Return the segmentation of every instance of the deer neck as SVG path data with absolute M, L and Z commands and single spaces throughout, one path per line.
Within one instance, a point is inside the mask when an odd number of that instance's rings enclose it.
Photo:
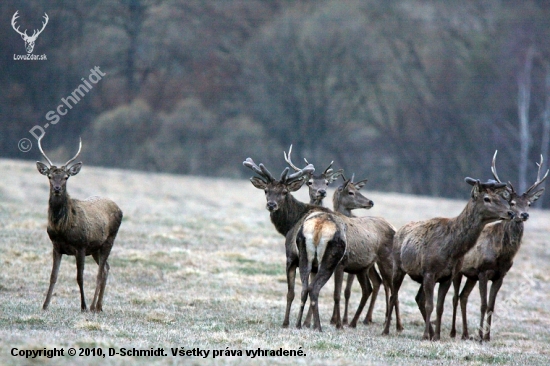
M 333 210 L 342 214 L 348 217 L 355 217 L 355 216 L 350 209 L 340 204 L 340 195 L 338 191 L 339 190 L 336 190 L 333 196 Z
M 449 246 L 451 257 L 457 259 L 462 258 L 476 243 L 486 224 L 496 220 L 484 220 L 475 203 L 471 199 L 459 216 L 449 220 L 449 232 L 452 233 L 452 240 L 447 245 Z
M 303 203 L 297 200 L 290 194 L 288 194 L 285 199 L 284 203 L 280 205 L 276 211 L 270 213 L 271 220 L 277 231 L 284 236 L 292 229 L 301 218 L 315 206 Z
M 322 197 L 321 199 L 311 199 L 310 197 L 310 201 L 309 203 L 310 205 L 319 206 L 323 206 L 323 201 Z
M 524 225 L 523 221 L 519 222 L 515 222 L 514 220 L 510 220 L 505 222 L 504 227 L 504 234 L 502 242 L 501 257 L 506 259 L 512 260 L 520 248 L 524 229 Z
M 50 194 L 49 203 L 48 217 L 49 221 L 49 227 L 57 231 L 63 231 L 68 225 L 71 220 L 73 202 L 67 192 L 61 195 L 56 195 Z

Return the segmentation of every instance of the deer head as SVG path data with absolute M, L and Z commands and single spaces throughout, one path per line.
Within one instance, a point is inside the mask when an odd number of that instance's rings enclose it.
M 322 200 L 326 197 L 328 186 L 344 173 L 342 168 L 335 172 L 332 169 L 333 160 L 322 174 L 315 174 L 311 173 L 303 177 L 307 185 L 309 190 L 310 204 L 322 204 Z M 296 165 L 292 163 L 291 158 L 292 145 L 291 144 L 288 155 L 284 153 L 285 161 L 297 172 L 301 170 Z M 305 159 L 304 157 L 305 164 L 311 164 Z
M 11 24 L 13 29 L 19 34 L 20 34 L 25 43 L 25 47 L 28 54 L 32 53 L 34 48 L 35 42 L 37 38 L 42 32 L 46 26 L 48 22 L 49 18 L 46 12 L 43 17 L 46 21 L 42 23 L 42 29 L 38 30 L 34 30 L 32 36 L 27 36 L 27 29 L 23 32 L 19 31 L 19 25 L 16 29 L 16 20 L 19 16 L 18 15 L 18 11 L 12 16 Z
M 364 209 L 368 209 L 372 208 L 374 204 L 372 200 L 369 199 L 358 191 L 367 183 L 367 178 L 358 182 L 353 183 L 354 175 L 349 179 L 346 179 L 342 173 L 342 178 L 344 179 L 344 183 L 338 187 L 334 197 L 334 208 L 336 211 L 345 212 L 355 209 L 363 208 Z
M 497 181 L 491 180 L 484 183 L 477 179 L 466 177 L 464 181 L 473 186 L 471 193 L 472 203 L 471 209 L 477 210 L 482 218 L 483 221 L 510 220 L 514 218 L 515 214 L 510 208 L 511 195 L 505 184 Z
M 528 211 L 530 206 L 541 197 L 545 188 L 535 191 L 538 186 L 543 183 L 549 173 L 549 169 L 541 180 L 540 175 L 540 170 L 543 163 L 543 156 L 541 155 L 540 163 L 537 163 L 538 169 L 536 182 L 522 194 L 516 192 L 510 181 L 507 187 L 510 194 L 510 207 L 514 210 L 515 214 L 514 221 L 519 222 L 526 221 L 529 217 Z M 496 151 L 493 157 L 491 169 L 493 176 L 497 182 L 501 183 L 496 170 L 496 156 L 498 151 Z
M 244 166 L 253 170 L 260 177 L 253 177 L 250 179 L 252 183 L 256 188 L 264 190 L 267 202 L 266 205 L 267 210 L 271 212 L 277 211 L 287 197 L 289 193 L 300 189 L 304 182 L 303 176 L 314 173 L 314 167 L 310 164 L 296 172 L 289 175 L 289 167 L 285 168 L 281 174 L 280 179 L 276 180 L 263 164 L 256 165 L 251 158 L 247 158 L 243 163 Z
M 51 161 L 44 152 L 41 146 L 41 137 L 38 141 L 38 146 L 41 153 L 47 161 L 49 165 L 37 161 L 37 168 L 39 172 L 49 178 L 50 188 L 50 195 L 59 196 L 66 194 L 66 184 L 69 177 L 78 174 L 82 166 L 82 162 L 79 162 L 69 167 L 69 164 L 73 162 L 77 158 L 81 151 L 82 143 L 80 139 L 78 151 L 75 156 L 67 161 L 63 166 L 59 167 L 53 165 Z

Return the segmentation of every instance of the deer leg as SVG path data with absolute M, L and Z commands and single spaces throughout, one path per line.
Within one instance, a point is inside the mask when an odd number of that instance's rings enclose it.
M 396 311 L 397 324 L 399 325 L 401 321 L 400 320 L 398 310 L 397 312 L 399 302 L 398 297 L 398 293 L 405 276 L 405 272 L 400 269 L 399 267 L 394 265 L 392 277 L 390 303 L 388 316 L 387 316 L 384 329 L 382 334 L 385 335 L 389 334 L 389 329 L 391 325 L 391 320 L 393 308 L 395 307 Z M 403 330 L 402 329 L 396 329 L 399 331 Z
M 306 251 L 304 245 L 305 239 L 302 234 L 301 238 L 299 235 L 296 240 L 298 243 L 298 249 L 300 252 L 300 277 L 302 281 L 302 295 L 300 298 L 300 310 L 298 313 L 298 318 L 296 322 L 296 328 L 302 328 L 302 316 L 304 313 L 304 308 L 306 304 L 308 294 L 311 292 L 309 282 L 309 276 L 311 272 L 311 267 L 312 263 L 308 260 Z
M 77 282 L 80 290 L 81 304 L 81 311 L 87 311 L 87 306 L 86 306 L 84 290 L 83 275 L 85 263 L 85 250 L 81 250 L 77 252 L 75 256 L 76 260 L 77 274 Z
M 343 324 L 346 325 L 348 324 L 348 313 L 349 301 L 351 294 L 351 290 L 354 280 L 356 276 L 354 274 L 350 274 L 348 273 L 347 277 L 346 286 L 344 291 L 345 301 L 344 315 L 343 320 Z
M 481 272 L 478 277 L 479 277 L 479 287 L 481 302 L 480 314 L 480 318 L 479 333 L 480 339 L 484 339 L 484 333 L 487 331 L 485 321 L 484 321 L 487 310 L 487 287 L 488 281 L 486 272 Z
M 431 340 L 434 335 L 433 329 L 430 322 L 434 306 L 434 302 L 433 299 L 435 283 L 434 276 L 432 273 L 425 273 L 423 280 L 424 293 L 425 301 L 425 330 L 423 336 L 423 340 Z
M 382 281 L 374 265 L 368 270 L 368 277 L 372 285 L 372 290 L 371 299 L 367 313 L 365 318 L 363 322 L 365 325 L 373 323 L 372 316 L 376 299 L 381 285 Z
M 47 310 L 48 307 L 52 296 L 54 287 L 57 281 L 58 275 L 59 270 L 62 257 L 62 254 L 58 252 L 54 249 L 53 252 L 53 264 L 52 271 L 50 277 L 50 283 L 45 301 L 43 305 L 43 310 Z
M 424 321 L 426 321 L 426 317 L 425 300 L 426 299 L 423 285 L 421 285 L 415 297 L 415 299 Z M 433 328 L 430 322 L 430 333 L 433 333 Z
M 357 274 L 357 278 L 362 290 L 362 294 L 361 298 L 360 303 L 354 317 L 350 323 L 350 327 L 355 328 L 357 324 L 357 322 L 369 296 L 370 296 L 372 292 L 372 288 L 370 282 L 367 277 L 368 269 Z
M 102 301 L 110 267 L 107 261 L 112 245 L 104 245 L 101 250 L 93 253 L 92 255 L 94 259 L 98 265 L 98 272 L 96 284 L 96 288 L 92 304 L 90 308 L 91 311 L 102 312 Z
M 344 268 L 341 264 L 336 267 L 334 274 L 334 285 L 335 283 L 334 292 L 334 305 L 333 314 L 331 320 L 331 324 L 335 324 L 338 329 L 342 328 L 342 322 L 340 318 L 340 303 L 342 284 L 343 284 Z
M 313 312 L 311 304 L 309 304 L 308 309 L 308 313 L 307 311 L 306 317 L 303 324 L 304 327 L 310 328 L 311 324 L 311 320 L 312 318 Z M 313 283 L 316 273 L 310 272 L 309 277 L 309 284 Z
M 460 285 L 462 280 L 462 276 L 460 273 L 456 273 L 454 278 L 453 279 L 453 286 L 454 290 L 453 301 L 453 307 L 452 322 L 450 336 L 451 338 L 455 338 L 456 334 L 456 320 L 457 310 L 459 299 L 459 295 Z
M 503 276 L 497 280 L 493 281 L 493 283 L 490 290 L 488 306 L 487 311 L 487 330 L 483 339 L 485 341 L 490 341 L 490 335 L 492 318 L 494 313 L 494 308 L 496 300 L 496 297 L 501 286 L 503 282 Z
M 287 291 L 287 302 L 283 324 L 283 328 L 287 328 L 289 325 L 289 319 L 291 307 L 295 294 L 294 287 L 295 289 L 296 267 L 297 269 L 296 261 L 292 258 L 287 258 L 286 268 L 287 286 L 288 290 Z
M 314 329 L 322 331 L 319 314 L 318 303 L 318 297 L 321 289 L 331 277 L 345 253 L 346 248 L 346 244 L 342 239 L 338 238 L 337 239 L 333 239 L 328 242 L 322 259 L 319 265 L 319 269 L 311 288 L 310 296 L 311 298 L 311 304 L 313 307 L 314 325 Z M 336 326 L 341 328 L 341 320 L 338 308 L 337 313 L 338 320 Z
M 467 316 L 467 306 L 468 298 L 475 285 L 477 281 L 469 278 L 468 277 L 466 282 L 459 297 L 461 309 L 462 320 L 463 326 L 462 339 L 465 340 L 469 339 L 468 329 Z
M 444 303 L 446 295 L 452 283 L 452 279 L 439 283 L 438 294 L 436 309 L 436 323 L 435 334 L 433 340 L 440 340 L 441 328 L 442 316 L 444 309 Z

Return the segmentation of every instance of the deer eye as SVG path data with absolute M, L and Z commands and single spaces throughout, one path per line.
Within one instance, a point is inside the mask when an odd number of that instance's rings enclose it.
M 356 194 L 352 191 L 350 191 L 349 190 L 348 195 L 352 196 Z
M 484 202 L 490 203 L 491 201 L 492 200 L 488 197 L 484 197 Z
M 313 184 L 312 181 L 308 181 L 306 184 L 309 186 L 311 186 Z
M 287 190 L 283 190 L 282 193 L 284 196 L 288 194 L 288 191 Z
M 516 205 L 516 201 L 511 201 L 510 204 L 510 206 L 515 206 Z

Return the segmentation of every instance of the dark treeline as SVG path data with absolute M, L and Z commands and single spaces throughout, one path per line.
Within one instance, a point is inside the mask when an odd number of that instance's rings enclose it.
M 75 151 L 80 135 L 84 142 L 82 158 L 86 164 L 178 173 L 234 177 L 250 176 L 241 163 L 248 155 L 278 172 L 284 167 L 283 152 L 292 142 L 294 162 L 306 158 L 322 170 L 333 159 L 336 167 L 369 179 L 369 189 L 465 198 L 469 191 L 463 177 L 490 178 L 490 162 L 495 149 L 499 150 L 497 165 L 500 178 L 510 180 L 519 191 L 535 181 L 540 153 L 549 158 L 550 115 L 550 7 L 546 1 L 517 1 L 477 0 L 456 2 L 419 0 L 377 1 L 373 0 L 236 0 L 232 1 L 174 0 L 89 0 L 7 1 L 0 3 L 0 156 L 36 160 L 39 156 L 30 128 L 52 122 L 45 117 L 75 91 L 97 65 L 105 76 L 47 130 L 43 145 L 61 160 Z M 20 30 L 40 29 L 45 11 L 50 21 L 36 41 L 34 55 L 47 54 L 47 61 L 16 61 L 13 56 L 26 54 L 22 38 L 11 28 L 11 18 L 18 9 Z M 27 136 L 35 146 L 28 154 L 18 150 L 18 141 Z M 544 207 L 550 206 L 550 195 L 544 195 Z

